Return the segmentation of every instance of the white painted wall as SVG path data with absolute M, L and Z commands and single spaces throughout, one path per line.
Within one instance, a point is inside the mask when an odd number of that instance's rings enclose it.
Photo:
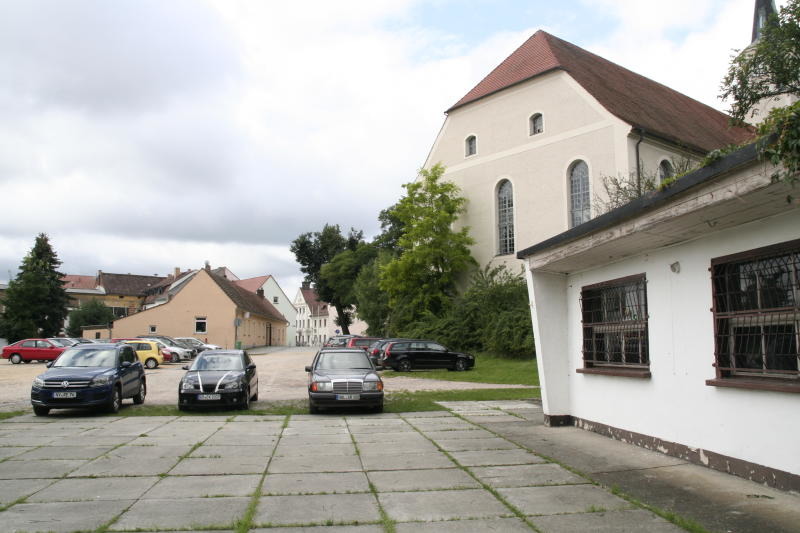
M 609 265 L 570 275 L 563 282 L 551 274 L 533 273 L 532 280 L 536 304 L 541 299 L 551 299 L 554 311 L 547 319 L 553 324 L 563 317 L 567 324 L 567 340 L 562 351 L 546 345 L 557 341 L 539 339 L 540 331 L 536 331 L 540 370 L 544 378 L 545 413 L 565 414 L 561 407 L 566 401 L 570 415 L 693 447 L 700 448 L 800 475 L 800 427 L 796 423 L 800 407 L 800 394 L 747 390 L 707 386 L 704 381 L 715 377 L 711 282 L 708 269 L 712 258 L 795 239 L 800 235 L 800 209 L 791 212 L 716 233 L 708 237 L 643 254 Z M 652 379 L 641 379 L 575 373 L 575 369 L 582 367 L 581 344 L 582 336 L 579 298 L 582 286 L 640 273 L 646 273 L 649 322 L 649 342 Z M 566 302 L 558 302 L 558 283 L 566 285 Z M 680 273 L 672 273 L 670 264 L 680 261 Z M 542 314 L 550 311 L 539 305 Z
M 286 335 L 286 345 L 291 346 L 296 346 L 296 320 L 297 310 L 273 276 L 269 276 L 267 280 L 261 287 L 264 291 L 265 298 L 282 313 L 289 323 Z

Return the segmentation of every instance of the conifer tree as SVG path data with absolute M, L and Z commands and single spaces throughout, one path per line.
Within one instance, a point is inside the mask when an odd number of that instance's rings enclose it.
M 61 263 L 52 247 L 46 234 L 42 233 L 37 236 L 33 247 L 23 260 L 16 278 L 10 281 L 3 300 L 6 310 L 0 321 L 0 335 L 11 342 L 30 337 L 55 337 L 61 330 L 68 313 L 67 308 L 69 299 L 62 281 L 63 274 L 57 270 Z

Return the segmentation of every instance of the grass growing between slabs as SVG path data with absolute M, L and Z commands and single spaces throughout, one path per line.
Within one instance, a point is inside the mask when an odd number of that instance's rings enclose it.
M 539 385 L 537 364 L 535 358 L 519 359 L 502 358 L 487 354 L 476 354 L 475 359 L 475 368 L 462 372 L 443 370 L 415 370 L 411 372 L 396 372 L 390 369 L 383 371 L 382 376 L 390 382 L 392 378 L 401 376 L 408 377 L 451 381 L 502 384 L 526 385 L 535 386 Z

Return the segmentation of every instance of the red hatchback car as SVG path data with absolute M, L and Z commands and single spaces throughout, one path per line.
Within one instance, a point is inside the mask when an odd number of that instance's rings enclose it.
M 29 363 L 36 360 L 54 360 L 67 348 L 58 345 L 46 339 L 25 339 L 4 347 L 2 351 L 2 358 L 6 359 L 10 359 L 11 363 L 18 364 L 21 362 Z

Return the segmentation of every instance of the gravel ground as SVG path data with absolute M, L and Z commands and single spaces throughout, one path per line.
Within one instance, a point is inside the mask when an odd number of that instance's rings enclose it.
M 307 376 L 305 366 L 310 364 L 317 348 L 299 347 L 270 347 L 249 350 L 258 368 L 259 380 L 259 399 L 269 401 L 306 399 Z M 5 411 L 30 408 L 29 396 L 31 383 L 34 377 L 46 369 L 44 363 L 35 363 L 14 365 L 4 358 L 0 363 L 0 410 Z M 146 404 L 176 404 L 178 383 L 185 372 L 182 368 L 183 364 L 166 363 L 153 370 L 146 370 L 148 389 Z M 451 390 L 485 388 L 519 388 L 519 386 L 445 381 L 405 377 L 397 377 L 386 380 L 386 391 Z

